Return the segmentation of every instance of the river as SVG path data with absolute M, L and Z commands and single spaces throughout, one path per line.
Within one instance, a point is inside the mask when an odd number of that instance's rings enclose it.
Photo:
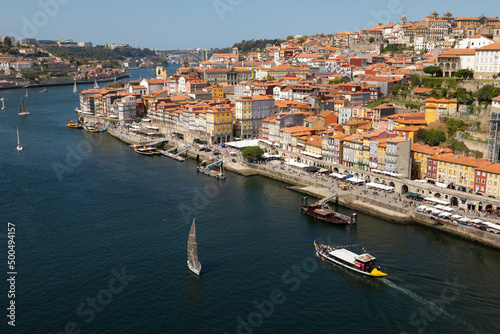
M 39 89 L 28 89 L 29 96 L 24 99 L 30 115 L 21 119 L 16 113 L 24 90 L 5 90 L 0 93 L 7 98 L 6 109 L 0 112 L 0 193 L 0 235 L 4 272 L 1 287 L 0 305 L 4 313 L 0 329 L 4 333 L 141 333 L 499 333 L 498 312 L 500 308 L 498 251 L 418 226 L 401 226 L 360 214 L 357 227 L 332 226 L 301 215 L 299 206 L 302 195 L 287 189 L 286 184 L 256 176 L 248 178 L 229 172 L 226 180 L 218 181 L 195 171 L 195 161 L 178 162 L 168 158 L 139 156 L 126 145 L 104 133 L 90 133 L 65 127 L 66 121 L 73 117 L 79 99 L 72 86 L 50 87 L 50 93 L 38 94 Z M 387 279 L 369 279 L 321 261 L 314 257 L 314 239 L 336 245 L 362 244 L 390 274 Z M 9 290 L 7 232 L 9 222 L 15 225 L 16 278 L 15 291 L 15 329 L 8 325 Z M 186 267 L 186 246 L 192 218 L 196 218 L 199 255 L 203 268 L 201 277 L 194 276 Z M 154 75 L 154 69 L 132 70 L 132 79 Z M 23 152 L 16 152 L 16 125 L 19 129 Z M 350 210 L 339 207 L 340 213 L 351 214 Z

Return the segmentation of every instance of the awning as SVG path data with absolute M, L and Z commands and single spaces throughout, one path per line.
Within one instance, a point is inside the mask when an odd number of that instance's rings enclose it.
M 353 177 L 350 178 L 346 180 L 349 182 L 354 183 L 358 184 L 363 183 L 364 183 L 364 180 Z
M 395 187 L 386 186 L 381 184 L 375 183 L 371 182 L 373 183 L 367 183 L 366 186 L 383 190 L 393 190 L 394 188 Z
M 338 178 L 343 178 L 344 176 L 344 175 L 336 173 L 331 173 L 330 176 Z
M 318 158 L 322 158 L 322 155 L 315 154 L 310 152 L 304 151 L 303 151 L 300 153 L 311 157 Z
M 442 213 L 438 215 L 441 217 L 450 217 L 451 215 L 451 213 L 445 212 Z
M 353 175 L 351 174 L 349 174 L 342 177 L 345 179 L 349 179 L 353 177 Z
M 297 167 L 302 168 L 309 167 L 309 165 L 297 162 L 293 160 L 289 159 L 287 161 L 286 159 L 286 164 Z
M 456 219 L 463 218 L 459 215 L 452 215 L 451 217 L 452 219 Z
M 448 201 L 440 200 L 436 198 L 429 197 L 425 197 L 424 200 L 429 201 L 436 203 L 445 205 L 449 205 L 450 203 Z
M 421 194 L 410 192 L 406 192 L 405 195 L 407 195 L 411 197 L 418 198 L 422 198 L 423 196 Z

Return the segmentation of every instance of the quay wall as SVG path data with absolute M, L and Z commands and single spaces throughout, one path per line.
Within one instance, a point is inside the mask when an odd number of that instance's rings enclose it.
M 496 234 L 465 226 L 452 224 L 451 221 L 442 220 L 443 224 L 436 224 L 436 221 L 431 219 L 429 215 L 397 207 L 390 204 L 389 201 L 383 202 L 370 198 L 352 194 L 341 194 L 334 202 L 346 207 L 359 212 L 395 223 L 402 224 L 418 224 L 455 236 L 484 245 L 494 248 L 500 249 L 500 234 Z M 323 197 L 324 193 L 312 190 L 310 187 L 319 187 L 319 184 L 308 182 L 298 177 L 277 172 L 266 171 L 256 165 L 249 168 L 253 168 L 259 175 L 296 185 L 288 188 L 299 192 L 318 197 Z M 233 171 L 239 172 L 237 169 Z

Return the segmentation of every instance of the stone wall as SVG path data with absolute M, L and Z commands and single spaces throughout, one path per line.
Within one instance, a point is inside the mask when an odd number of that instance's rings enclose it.
M 486 85 L 493 85 L 496 87 L 500 87 L 500 80 L 486 80 L 482 81 L 470 80 L 464 80 L 458 84 L 458 87 L 461 87 L 473 92 L 474 92 Z

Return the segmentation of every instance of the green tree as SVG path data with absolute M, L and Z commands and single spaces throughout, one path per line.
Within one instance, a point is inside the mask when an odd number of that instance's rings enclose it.
M 330 84 L 337 84 L 346 83 L 350 81 L 348 80 L 347 79 L 342 77 L 341 77 L 337 77 L 339 78 L 335 78 L 335 79 L 330 81 Z
M 401 86 L 397 84 L 398 85 L 395 85 L 391 93 L 393 96 L 397 96 L 401 88 Z
M 243 159 L 244 158 L 252 161 L 259 158 L 263 155 L 264 151 L 263 149 L 258 146 L 252 146 L 245 148 L 242 152 Z
M 467 91 L 465 88 L 459 87 L 453 92 L 451 96 L 456 99 L 457 99 L 458 103 L 463 104 L 469 105 L 473 103 L 474 99 L 472 93 Z
M 474 95 L 477 99 L 479 103 L 487 102 L 491 102 L 492 99 L 500 95 L 500 88 L 495 87 L 492 85 L 485 85 L 480 89 L 476 91 Z
M 455 77 L 457 77 L 465 79 L 472 79 L 474 75 L 474 73 L 472 70 L 466 69 L 462 69 L 455 73 Z
M 466 124 L 463 120 L 455 118 L 447 118 L 445 122 L 447 130 L 447 133 L 448 137 L 453 137 L 456 133 L 457 131 L 461 131 L 466 129 Z
M 419 138 L 425 142 L 423 143 L 430 145 L 430 146 L 434 146 L 438 145 L 446 140 L 446 136 L 444 132 L 440 130 L 427 130 L 422 128 L 418 130 L 417 134 L 418 138 Z
M 375 38 L 374 37 L 370 37 L 369 39 L 369 43 L 371 43 L 375 42 Z
M 433 76 L 442 76 L 442 72 L 443 73 L 440 67 L 438 66 L 427 66 L 429 67 L 425 67 L 423 71 L 424 71 L 424 73 L 430 74 Z
M 268 74 L 266 78 L 267 81 L 272 81 L 276 79 L 272 76 Z
M 411 77 L 411 86 L 412 88 L 419 87 L 421 84 L 420 76 L 415 75 Z

